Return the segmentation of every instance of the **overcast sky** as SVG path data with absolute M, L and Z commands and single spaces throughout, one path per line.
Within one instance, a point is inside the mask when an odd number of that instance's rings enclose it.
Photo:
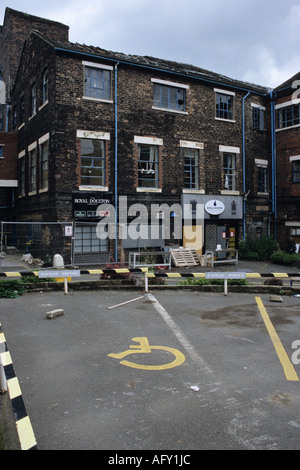
M 58 21 L 70 26 L 70 41 L 82 44 L 98 46 L 110 50 L 129 54 L 146 55 L 194 65 L 237 79 L 269 87 L 276 87 L 295 74 L 300 71 L 300 0 L 95 0 L 0 0 L 0 24 L 3 24 L 5 8 L 8 7 L 31 14 Z

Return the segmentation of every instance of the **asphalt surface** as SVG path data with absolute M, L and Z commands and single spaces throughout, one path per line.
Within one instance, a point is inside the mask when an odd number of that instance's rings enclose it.
M 300 450 L 300 380 L 287 380 L 283 366 L 261 314 L 254 294 L 215 293 L 154 291 L 148 295 L 141 292 L 117 291 L 94 291 L 65 293 L 61 292 L 43 292 L 27 294 L 15 299 L 0 299 L 0 319 L 20 384 L 39 450 L 107 450 L 114 456 L 114 451 L 130 451 L 132 455 L 141 450 L 188 452 L 194 450 L 261 450 Z M 291 363 L 293 342 L 300 339 L 300 299 L 285 295 L 282 302 L 271 302 L 269 294 L 260 297 L 297 377 L 300 378 L 300 365 Z M 53 319 L 47 319 L 47 312 L 62 308 L 65 314 Z M 115 356 L 124 351 L 124 358 Z

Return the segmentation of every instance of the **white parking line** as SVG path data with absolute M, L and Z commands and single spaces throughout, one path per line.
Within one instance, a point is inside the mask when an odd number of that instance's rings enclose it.
M 171 330 L 180 342 L 192 360 L 198 364 L 202 369 L 202 371 L 208 373 L 212 373 L 212 371 L 201 356 L 198 353 L 190 342 L 182 332 L 181 330 L 171 317 L 164 307 L 163 307 L 153 295 L 154 294 L 146 294 L 146 298 L 153 303 L 154 307 Z

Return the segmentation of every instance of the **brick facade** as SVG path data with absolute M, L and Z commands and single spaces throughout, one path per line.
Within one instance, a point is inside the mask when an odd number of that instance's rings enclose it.
M 296 166 L 300 168 L 300 121 L 297 114 L 300 106 L 300 100 L 295 85 L 298 85 L 300 74 L 298 74 L 276 89 L 275 113 L 276 163 L 277 186 L 276 189 L 277 193 L 276 216 L 276 230 L 278 239 L 281 241 L 282 248 L 288 248 L 290 240 L 300 245 L 300 174 L 296 177 Z M 282 124 L 282 120 L 287 121 Z
M 272 221 L 272 169 L 271 107 L 269 90 L 256 85 L 250 85 L 189 66 L 147 57 L 129 56 L 67 42 L 67 27 L 55 23 L 55 34 L 46 35 L 47 21 L 41 19 L 41 28 L 27 38 L 20 61 L 11 103 L 9 128 L 18 135 L 18 159 L 25 169 L 24 184 L 19 181 L 18 215 L 21 221 L 32 217 L 42 221 L 76 221 L 80 224 L 98 220 L 74 215 L 72 194 L 78 192 L 87 199 L 95 187 L 86 185 L 82 176 L 82 139 L 102 142 L 102 151 L 105 156 L 101 185 L 96 188 L 99 198 L 108 198 L 113 204 L 116 186 L 118 196 L 128 196 L 128 205 L 139 202 L 150 208 L 151 204 L 183 204 L 188 201 L 203 204 L 210 198 L 222 201 L 227 208 L 221 217 L 205 214 L 205 229 L 208 235 L 207 246 L 212 247 L 219 242 L 220 233 L 233 234 L 231 242 L 236 246 L 245 233 L 257 236 L 275 231 Z M 85 95 L 86 69 L 105 70 L 110 77 L 111 92 L 103 99 L 94 99 Z M 164 109 L 154 101 L 154 86 L 178 92 L 184 99 L 185 107 L 178 109 Z M 140 178 L 147 173 L 139 159 L 141 149 L 156 148 L 156 157 L 148 165 L 155 177 L 147 188 Z M 46 141 L 48 146 L 48 186 L 43 185 L 43 145 Z M 216 107 L 219 99 L 230 102 L 230 115 L 217 115 Z M 186 162 L 187 149 L 194 151 L 198 159 L 195 171 Z M 21 28 L 23 17 L 9 11 L 3 27 L 8 28 L 8 20 L 17 19 Z M 186 171 L 192 172 L 197 184 L 189 188 L 186 181 Z M 297 149 L 297 131 L 295 136 L 283 145 L 283 153 L 292 143 Z M 43 86 L 46 70 L 48 100 L 43 102 Z M 35 114 L 31 110 L 32 86 L 35 86 Z M 125 248 L 119 242 L 118 253 L 120 258 L 125 256 Z M 114 241 L 107 247 L 114 259 Z M 27 21 L 34 25 L 35 19 L 28 16 Z M 32 187 L 32 172 L 37 180 Z M 101 174 L 97 168 L 89 173 Z M 102 262 L 105 257 L 102 251 L 99 256 Z M 294 196 L 299 197 L 296 187 Z M 1 67 L 6 67 L 4 58 Z

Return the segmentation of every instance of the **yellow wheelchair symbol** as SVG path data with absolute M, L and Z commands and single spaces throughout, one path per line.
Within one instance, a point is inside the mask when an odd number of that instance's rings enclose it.
M 125 360 L 121 361 L 120 364 L 130 367 L 138 369 L 153 370 L 161 370 L 173 368 L 178 366 L 182 364 L 185 360 L 185 356 L 181 352 L 174 348 L 163 346 L 153 346 L 149 344 L 147 337 L 136 337 L 131 340 L 140 344 L 136 345 L 130 345 L 130 349 L 124 351 L 118 354 L 111 353 L 107 355 L 117 359 L 121 359 L 129 355 L 140 353 L 143 354 L 149 354 L 153 350 L 161 350 L 166 351 L 171 353 L 175 356 L 174 360 L 168 363 L 161 365 L 145 365 Z

